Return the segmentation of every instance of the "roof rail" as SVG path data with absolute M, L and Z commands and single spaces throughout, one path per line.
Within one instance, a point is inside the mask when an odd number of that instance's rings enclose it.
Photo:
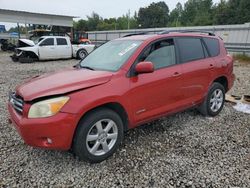
M 123 36 L 123 38 L 132 36 L 141 35 L 145 35 L 149 33 L 147 32 L 141 32 L 139 33 L 134 33 Z
M 159 34 L 168 34 L 173 32 L 186 33 L 201 33 L 208 34 L 210 36 L 215 36 L 215 34 L 211 32 L 200 30 L 165 30 L 167 31 L 163 31 Z

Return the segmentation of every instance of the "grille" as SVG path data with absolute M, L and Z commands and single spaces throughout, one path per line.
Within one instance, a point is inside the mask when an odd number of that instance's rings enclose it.
M 19 96 L 17 96 L 15 92 L 11 92 L 9 95 L 9 100 L 12 106 L 15 110 L 17 112 L 20 114 L 23 114 L 23 107 L 24 103 L 23 99 Z

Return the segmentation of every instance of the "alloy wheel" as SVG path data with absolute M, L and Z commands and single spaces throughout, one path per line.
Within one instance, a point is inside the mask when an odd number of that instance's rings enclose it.
M 217 112 L 221 107 L 223 103 L 224 98 L 223 93 L 221 89 L 216 89 L 212 94 L 210 100 L 210 108 L 213 112 Z
M 116 124 L 113 120 L 109 119 L 104 119 L 100 120 L 93 125 L 89 131 L 86 138 L 86 145 L 88 150 L 92 155 L 99 156 L 103 155 L 110 151 L 112 149 L 116 142 L 118 137 L 118 129 Z

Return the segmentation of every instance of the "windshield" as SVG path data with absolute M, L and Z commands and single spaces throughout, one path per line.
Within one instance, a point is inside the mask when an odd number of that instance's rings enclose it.
M 30 39 L 33 40 L 35 44 L 38 44 L 41 40 L 45 39 L 41 37 L 34 37 Z
M 130 40 L 126 41 L 122 40 L 115 40 L 107 43 L 101 46 L 95 50 L 93 52 L 80 62 L 80 66 L 83 67 L 89 67 L 95 70 L 96 70 L 117 71 L 128 59 L 135 51 L 139 46 L 142 42 L 143 41 L 136 41 Z

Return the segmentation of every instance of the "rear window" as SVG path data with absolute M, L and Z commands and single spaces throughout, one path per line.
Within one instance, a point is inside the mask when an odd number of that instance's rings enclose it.
M 207 47 L 209 52 L 212 57 L 218 56 L 220 52 L 219 44 L 219 40 L 218 39 L 210 38 L 205 38 L 203 39 Z
M 203 59 L 204 57 L 204 53 L 202 44 L 200 39 L 198 38 L 178 38 L 177 40 L 180 53 L 182 63 L 183 63 L 200 59 Z
M 57 45 L 67 45 L 67 42 L 65 38 L 59 38 L 55 39 L 57 40 Z

